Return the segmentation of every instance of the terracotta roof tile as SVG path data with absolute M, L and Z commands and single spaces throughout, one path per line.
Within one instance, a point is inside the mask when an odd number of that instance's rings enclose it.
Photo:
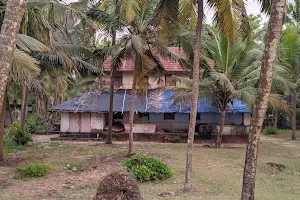
M 171 60 L 166 58 L 162 58 L 161 56 L 156 54 L 160 62 L 165 69 L 166 71 L 175 72 L 179 72 L 188 71 L 190 70 L 186 68 L 175 62 Z M 119 70 L 120 71 L 133 71 L 134 67 L 134 63 L 129 59 L 125 59 L 122 61 L 122 65 Z M 186 55 L 183 50 L 182 50 L 177 47 L 169 47 L 168 49 L 172 52 L 183 58 L 187 57 L 186 56 Z M 104 71 L 110 71 L 110 69 L 111 57 L 108 57 L 103 64 L 104 68 Z M 209 66 L 213 68 L 214 66 L 214 61 L 208 58 L 206 58 Z

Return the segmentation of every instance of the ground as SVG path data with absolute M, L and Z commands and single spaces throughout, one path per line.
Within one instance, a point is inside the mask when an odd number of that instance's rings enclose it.
M 98 142 L 51 142 L 48 136 L 35 136 L 33 144 L 23 149 L 5 154 L 6 162 L 0 164 L 0 199 L 7 200 L 56 199 L 63 200 L 79 199 L 88 200 L 94 196 L 99 182 L 107 173 L 123 169 L 122 162 L 127 151 L 127 142 L 116 142 L 111 146 Z M 196 144 L 193 151 L 193 192 L 186 194 L 182 194 L 185 170 L 185 164 L 186 144 L 176 144 L 141 142 L 135 142 L 136 150 L 149 155 L 157 156 L 174 169 L 174 177 L 157 183 L 139 183 L 142 196 L 145 200 L 163 199 L 168 200 L 178 200 L 185 199 L 194 200 L 198 199 L 215 200 L 231 200 L 240 198 L 245 149 L 245 145 L 236 145 L 221 149 L 212 149 L 203 147 L 203 144 Z M 256 193 L 256 199 L 273 200 L 279 200 L 286 199 L 295 200 L 299 199 L 300 193 L 299 187 L 300 183 L 300 141 L 290 141 L 290 131 L 281 131 L 277 136 L 262 136 L 259 152 Z M 39 160 L 51 166 L 50 172 L 46 177 L 34 179 L 22 180 L 15 180 L 16 167 L 35 160 Z M 266 163 L 275 163 L 284 165 L 285 169 L 281 172 L 272 164 Z M 170 193 L 170 195 L 158 196 L 162 192 Z M 297 135 L 300 139 L 300 130 Z

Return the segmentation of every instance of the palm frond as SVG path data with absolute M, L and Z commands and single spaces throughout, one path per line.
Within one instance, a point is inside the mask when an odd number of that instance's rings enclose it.
M 39 41 L 34 38 L 31 37 L 26 35 L 19 34 L 16 43 L 17 48 L 18 48 L 25 52 L 30 53 L 37 52 L 41 53 L 50 52 L 51 50 L 51 49 Z
M 21 83 L 23 79 L 23 77 L 26 77 L 30 79 L 34 79 L 40 73 L 40 69 L 38 65 L 39 63 L 38 61 L 29 55 L 22 51 L 16 48 L 13 55 L 12 68 L 10 72 L 10 77 L 15 81 L 19 83 Z
M 124 18 L 126 22 L 130 24 L 133 20 L 142 10 L 143 6 L 147 4 L 147 0 L 119 0 L 118 3 L 118 8 L 120 15 Z
M 236 32 L 235 30 L 239 30 L 239 34 L 243 36 L 249 35 L 250 31 L 250 27 L 249 22 L 247 18 L 247 12 L 246 14 L 245 4 L 243 0 L 208 0 L 208 5 L 211 9 L 215 9 L 214 21 L 217 23 L 227 40 L 231 40 Z
M 176 38 L 180 31 L 180 27 L 178 23 L 179 11 L 178 4 L 179 6 L 179 0 L 160 0 L 160 2 L 157 7 L 151 20 L 151 25 L 155 27 L 156 37 L 157 42 L 161 44 L 168 44 L 171 40 Z

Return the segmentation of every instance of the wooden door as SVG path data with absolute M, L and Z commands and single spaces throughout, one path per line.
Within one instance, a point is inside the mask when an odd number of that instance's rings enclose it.
M 81 125 L 80 117 L 80 113 L 70 113 L 69 116 L 69 132 L 77 133 L 80 132 L 80 123 Z
M 81 113 L 80 120 L 81 118 L 81 121 L 80 132 L 85 133 L 90 133 L 91 131 L 91 113 Z

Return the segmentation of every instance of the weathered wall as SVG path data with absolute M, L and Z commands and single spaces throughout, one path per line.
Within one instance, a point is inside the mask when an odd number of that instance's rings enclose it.
M 250 125 L 251 121 L 251 113 L 244 113 L 244 125 Z
M 91 129 L 92 133 L 94 130 L 95 132 L 99 131 L 103 131 L 104 127 L 105 128 L 107 121 L 106 114 L 104 113 L 92 113 L 91 116 Z
M 225 125 L 224 130 L 223 136 L 224 135 L 236 135 L 243 136 L 248 134 L 250 126 L 238 125 Z M 218 124 L 217 127 L 218 131 L 220 130 L 220 126 Z
M 122 82 L 123 86 L 122 89 L 130 89 L 132 88 L 133 76 L 133 72 L 123 72 L 122 78 Z
M 154 124 L 134 124 L 133 127 L 133 133 L 155 133 L 156 131 L 156 125 Z M 128 134 L 129 130 L 129 124 L 124 124 L 125 129 L 125 133 L 126 131 Z
M 69 130 L 70 125 L 69 122 L 69 113 L 67 112 L 62 112 L 61 115 L 61 120 L 60 131 L 63 132 L 68 132 Z
M 158 87 L 165 86 L 165 82 L 166 82 L 165 76 L 163 76 L 159 78 L 151 76 L 148 79 L 148 81 L 150 89 L 154 89 Z M 133 72 L 123 72 L 122 75 L 122 82 L 123 86 L 122 89 L 131 89 L 132 87 L 133 76 Z M 168 74 L 170 74 L 175 75 L 179 77 L 183 77 L 188 78 L 190 77 L 189 72 L 174 72 Z M 174 87 L 171 86 L 166 89 L 170 89 Z M 158 80 L 161 79 L 160 81 Z
M 188 130 L 189 124 L 189 114 L 176 113 L 175 115 L 175 119 L 173 120 L 164 120 L 164 114 L 160 113 L 150 113 L 149 116 L 149 123 L 152 123 L 157 125 L 157 130 L 161 130 L 162 129 L 170 131 L 183 131 Z
M 219 113 L 201 113 L 200 115 L 201 121 L 197 120 L 197 123 L 204 123 L 215 124 L 219 124 L 221 119 Z M 236 124 L 237 125 L 241 125 L 243 122 L 243 114 L 241 113 L 234 113 L 236 114 L 231 113 L 227 113 L 226 115 L 225 122 L 226 125 L 232 125 Z

